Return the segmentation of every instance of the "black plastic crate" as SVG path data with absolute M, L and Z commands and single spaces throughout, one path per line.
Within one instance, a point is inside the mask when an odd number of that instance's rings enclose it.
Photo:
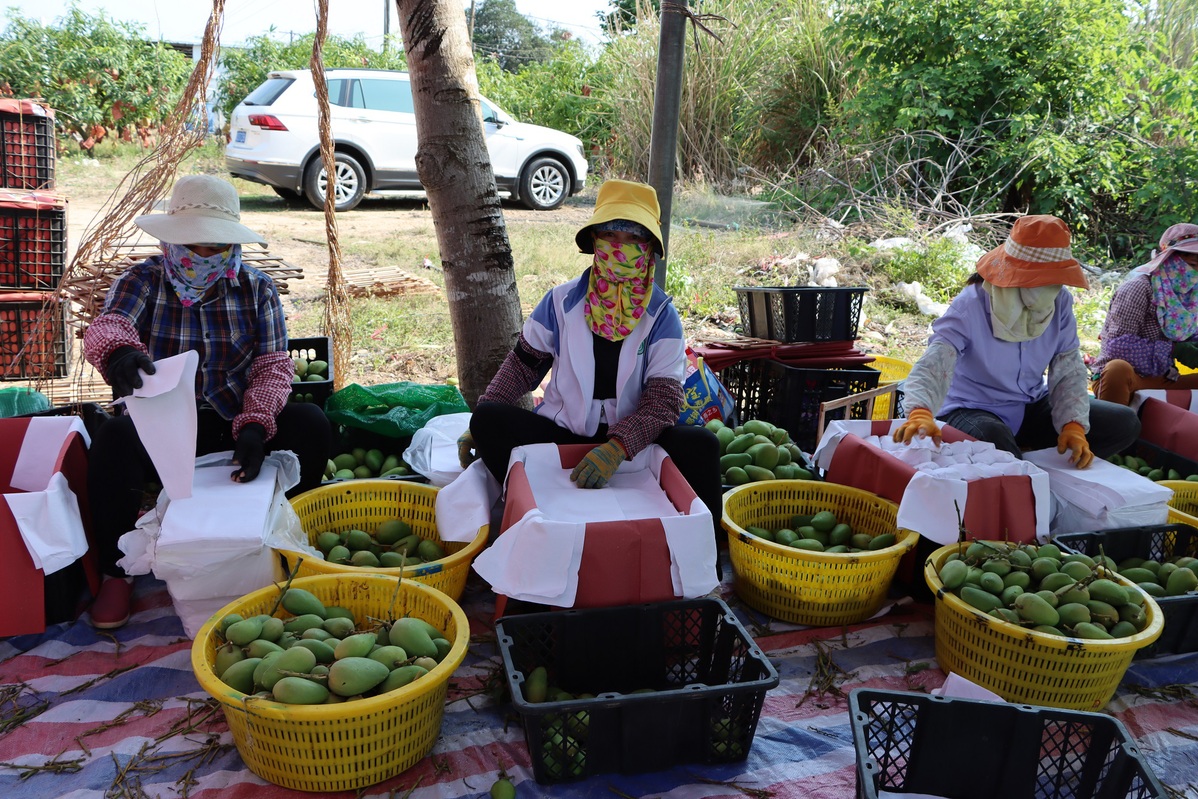
M 351 452 L 354 448 L 379 449 L 385 456 L 394 455 L 402 461 L 404 453 L 411 442 L 411 437 L 392 437 L 368 430 L 345 425 L 334 425 L 335 433 L 330 458 L 340 453 Z M 427 483 L 428 479 L 419 473 L 413 472 L 408 475 L 393 475 L 382 479 Z M 335 482 L 346 482 L 350 478 L 337 478 L 330 480 L 325 480 L 324 484 Z
M 736 400 L 738 420 L 761 419 L 786 429 L 795 443 L 805 452 L 812 452 L 816 444 L 820 405 L 824 402 L 863 392 L 877 387 L 880 371 L 871 367 L 839 368 L 811 368 L 791 366 L 775 360 L 753 359 L 739 362 L 720 371 L 720 378 Z M 851 419 L 867 419 L 865 405 L 848 408 Z M 826 421 L 845 418 L 846 409 L 836 409 L 828 413 Z
M 318 381 L 305 381 L 293 383 L 293 390 L 290 397 L 290 401 L 307 401 L 306 395 L 311 394 L 311 401 L 323 408 L 326 400 L 333 393 L 334 369 L 330 336 L 289 339 L 288 344 L 289 355 L 294 359 L 302 357 L 308 360 L 322 360 L 328 363 L 327 379 Z
M 68 371 L 69 341 L 67 336 L 66 305 L 48 293 L 37 299 L 7 300 L 0 294 L 0 380 L 50 379 L 66 376 Z
M 1063 534 L 1053 537 L 1063 551 L 1074 552 L 1094 557 L 1101 552 L 1118 563 L 1133 556 L 1163 562 L 1168 558 L 1182 556 L 1198 557 L 1198 530 L 1187 524 L 1168 524 L 1164 525 L 1120 528 L 1101 531 Z M 1164 627 L 1160 637 L 1152 644 L 1137 651 L 1134 658 L 1141 659 L 1177 653 L 1198 652 L 1198 593 L 1178 596 L 1153 598 L 1162 611 Z
M 725 603 L 717 597 L 598 609 L 570 610 L 503 617 L 496 626 L 496 634 L 515 708 L 522 720 L 537 783 L 561 783 L 601 773 L 643 773 L 688 763 L 718 764 L 742 761 L 748 756 L 766 693 L 780 683 L 777 672 Z M 527 677 L 538 665 L 547 668 L 550 685 L 575 695 L 590 694 L 595 697 L 530 703 L 522 692 Z
M 65 416 L 74 415 L 80 417 L 89 435 L 94 438 L 100 426 L 112 417 L 100 404 L 92 402 L 82 402 L 61 406 L 57 406 L 41 411 L 25 414 L 19 414 L 17 418 L 28 417 Z
M 44 291 L 56 290 L 63 274 L 66 257 L 66 213 L 64 200 L 43 195 L 22 195 L 0 194 L 0 289 Z
M 924 794 L 952 799 L 1165 799 L 1168 795 L 1120 721 L 1105 714 L 1027 705 L 930 696 L 922 693 L 857 688 L 849 694 L 850 714 L 857 759 L 857 799 L 876 799 L 881 792 Z
M 0 188 L 19 190 L 47 190 L 54 188 L 56 155 L 53 118 L 38 105 L 28 101 L 13 101 L 0 102 Z
M 784 342 L 852 341 L 856 340 L 866 287 L 734 287 L 739 307 L 742 328 L 745 335 Z
M 1190 474 L 1198 474 L 1198 462 L 1192 460 L 1172 451 L 1142 439 L 1138 439 L 1133 445 L 1121 454 L 1132 455 L 1145 459 L 1153 468 L 1160 468 L 1167 473 L 1170 469 L 1174 469 L 1182 475 L 1183 479 Z

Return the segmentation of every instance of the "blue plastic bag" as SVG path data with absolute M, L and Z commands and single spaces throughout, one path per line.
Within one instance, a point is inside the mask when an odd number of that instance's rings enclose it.
M 679 424 L 703 425 L 714 419 L 727 422 L 735 420 L 735 404 L 734 399 L 712 370 L 703 363 L 703 359 L 695 354 L 691 348 L 687 346 L 686 355 L 687 362 L 683 382 L 684 397 L 683 408 L 679 418 Z

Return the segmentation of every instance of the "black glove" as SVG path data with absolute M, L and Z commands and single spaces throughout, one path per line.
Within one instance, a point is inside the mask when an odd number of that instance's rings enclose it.
M 266 434 L 265 428 L 259 423 L 250 422 L 243 426 L 239 432 L 233 457 L 233 462 L 241 467 L 231 475 L 233 480 L 239 482 L 250 482 L 258 476 L 265 456 L 264 445 Z
M 116 348 L 109 356 L 107 367 L 108 380 L 113 389 L 114 399 L 130 395 L 134 389 L 142 387 L 143 383 L 140 372 L 143 371 L 147 374 L 155 374 L 156 367 L 148 355 L 135 347 L 126 345 Z
M 1198 343 L 1188 341 L 1184 342 L 1178 342 L 1174 344 L 1172 353 L 1174 360 L 1191 369 L 1198 368 Z

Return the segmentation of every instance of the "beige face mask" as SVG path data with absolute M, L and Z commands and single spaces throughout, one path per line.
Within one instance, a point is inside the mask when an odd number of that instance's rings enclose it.
M 983 287 L 990 297 L 992 328 L 995 337 L 1003 341 L 1016 342 L 1029 341 L 1041 335 L 1053 318 L 1056 299 L 1062 287 L 1058 285 L 1028 288 L 994 286 L 987 281 L 983 281 Z

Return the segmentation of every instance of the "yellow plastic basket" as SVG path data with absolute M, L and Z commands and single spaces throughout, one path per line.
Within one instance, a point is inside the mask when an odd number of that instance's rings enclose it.
M 1198 522 L 1192 517 L 1198 517 L 1198 481 L 1182 480 L 1159 481 L 1160 485 L 1167 487 L 1173 491 L 1173 495 L 1168 502 L 1170 508 L 1187 517 L 1179 522 L 1198 526 Z M 1177 523 L 1171 518 L 1169 523 Z
M 735 576 L 735 591 L 751 607 L 783 621 L 814 626 L 834 626 L 861 622 L 876 613 L 885 600 L 902 555 L 915 546 L 920 535 L 910 530 L 896 530 L 897 505 L 869 492 L 832 483 L 800 480 L 776 480 L 745 484 L 724 493 L 722 524 L 728 535 L 729 553 Z M 793 515 L 831 510 L 839 520 L 850 524 L 855 531 L 875 535 L 897 531 L 896 544 L 874 552 L 852 553 L 829 553 L 801 550 L 767 541 L 745 531 L 749 525 L 774 529 L 790 525 Z
M 191 648 L 192 667 L 202 688 L 221 703 L 238 752 L 251 771 L 267 781 L 290 789 L 327 793 L 360 789 L 397 775 L 420 761 L 432 749 L 440 733 L 449 678 L 465 657 L 469 640 L 469 624 L 464 612 L 445 594 L 423 584 L 365 572 L 357 575 L 328 575 L 295 579 L 291 585 L 309 590 L 326 604 L 346 607 L 362 625 L 367 616 L 382 619 L 408 615 L 418 617 L 444 631 L 452 646 L 444 659 L 428 673 L 408 685 L 382 695 L 331 705 L 290 705 L 240 693 L 221 681 L 213 671 L 220 619 L 232 612 L 247 617 L 272 611 L 280 590 L 274 586 L 260 589 L 225 606 L 202 626 Z
M 879 387 L 895 383 L 906 378 L 911 370 L 912 364 L 900 359 L 883 356 L 874 356 L 874 361 L 867 365 L 880 371 L 880 375 L 878 383 Z M 873 419 L 878 420 L 894 418 L 890 396 L 884 396 L 876 399 L 874 405 Z
M 436 487 L 404 481 L 377 479 L 361 479 L 334 483 L 310 490 L 293 498 L 291 502 L 313 547 L 320 532 L 327 531 L 339 532 L 354 528 L 372 532 L 383 521 L 399 518 L 409 523 L 413 531 L 422 538 L 436 541 L 444 547 L 448 557 L 418 566 L 383 568 L 368 568 L 332 563 L 292 551 L 280 550 L 291 573 L 299 565 L 298 576 L 374 573 L 415 580 L 441 590 L 457 602 L 462 595 L 473 559 L 487 543 L 489 528 L 485 524 L 471 542 L 443 542 L 437 532 L 435 517 Z
M 1078 639 L 1037 632 L 1004 621 L 974 608 L 944 588 L 938 576 L 940 566 L 959 545 L 953 544 L 935 550 L 924 564 L 924 577 L 935 598 L 935 652 L 941 670 L 956 673 L 1000 695 L 1005 701 L 1096 712 L 1105 706 L 1112 697 L 1137 650 L 1153 643 L 1163 631 L 1163 614 L 1153 598 L 1144 594 L 1148 622 L 1144 630 L 1132 636 L 1111 640 Z M 1126 587 L 1135 585 L 1117 575 L 1113 578 Z

